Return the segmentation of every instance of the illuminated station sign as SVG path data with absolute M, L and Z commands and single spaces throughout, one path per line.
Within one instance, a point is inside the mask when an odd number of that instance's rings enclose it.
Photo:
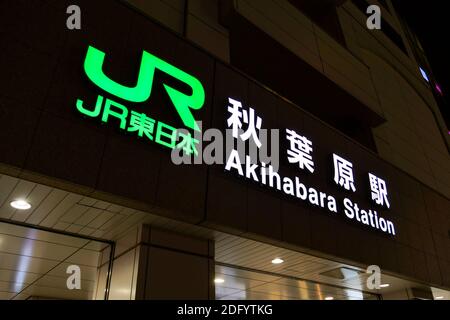
M 338 213 L 340 206 L 334 196 L 318 190 L 312 186 L 308 187 L 297 177 L 283 177 L 269 164 L 253 162 L 248 154 L 242 160 L 237 150 L 231 150 L 225 165 L 225 171 L 234 172 L 245 178 L 277 190 L 288 196 L 295 197 L 302 201 L 306 201 L 311 205 L 320 207 L 333 213 Z M 253 144 L 259 148 L 263 145 L 259 139 L 259 132 L 262 128 L 262 120 L 255 112 L 253 108 L 244 108 L 241 102 L 229 97 L 227 126 L 233 133 L 233 138 L 238 139 L 244 142 L 251 139 Z M 289 146 L 286 153 L 289 163 L 298 165 L 299 170 L 308 170 L 311 174 L 315 172 L 314 154 L 314 146 L 310 139 L 291 129 L 285 129 L 285 137 Z M 370 227 L 395 236 L 394 223 L 379 216 L 376 210 L 370 209 L 363 209 L 348 196 L 342 201 L 343 213 L 348 218 Z M 333 154 L 334 182 L 337 186 L 351 192 L 356 192 L 356 186 L 353 172 L 354 168 L 353 163 L 337 154 Z M 372 201 L 378 205 L 390 208 L 386 181 L 374 174 L 368 173 Z
M 189 86 L 192 90 L 192 95 L 186 95 L 171 87 L 164 84 L 165 89 L 172 102 L 175 109 L 186 128 L 196 131 L 200 130 L 192 114 L 191 109 L 197 110 L 203 107 L 205 96 L 203 87 L 199 80 L 190 75 L 147 52 L 143 51 L 137 82 L 135 87 L 124 86 L 110 79 L 103 71 L 103 66 L 105 58 L 105 53 L 89 45 L 84 63 L 84 70 L 87 76 L 96 86 L 114 96 L 131 103 L 140 103 L 149 100 L 152 90 L 154 74 L 156 69 L 168 74 Z M 106 123 L 113 117 L 120 122 L 119 128 L 125 131 L 135 133 L 139 136 L 171 149 L 178 148 L 183 150 L 187 154 L 197 154 L 197 147 L 198 141 L 187 131 L 181 131 L 172 126 L 110 99 L 106 99 L 99 94 L 94 107 L 86 107 L 82 99 L 77 99 L 76 104 L 77 110 L 85 116 L 93 118 L 99 118 Z
M 103 67 L 105 53 L 89 45 L 84 63 L 84 71 L 91 82 L 104 91 L 129 103 L 140 103 L 149 100 L 152 90 L 154 74 L 156 69 L 182 82 L 191 88 L 191 94 L 185 94 L 165 84 L 164 87 L 173 105 L 167 112 L 175 110 L 188 131 L 178 129 L 174 126 L 158 120 L 145 113 L 105 97 L 99 94 L 94 105 L 87 107 L 82 99 L 76 99 L 76 108 L 84 117 L 97 118 L 107 124 L 112 117 L 118 122 L 120 129 L 152 142 L 171 149 L 179 149 L 187 155 L 197 155 L 199 142 L 191 133 L 197 133 L 201 131 L 191 111 L 201 109 L 205 101 L 205 93 L 201 82 L 194 77 L 148 52 L 143 51 L 141 62 L 136 84 L 134 87 L 125 86 L 114 81 L 104 74 Z M 351 161 L 336 153 L 332 153 L 333 179 L 338 188 L 343 188 L 349 194 L 340 203 L 335 196 L 304 184 L 298 176 L 282 176 L 272 165 L 254 159 L 248 154 L 243 154 L 232 148 L 227 154 L 224 163 L 225 171 L 234 173 L 246 179 L 275 190 L 289 196 L 336 214 L 342 213 L 346 217 L 358 223 L 394 236 L 395 232 L 394 223 L 378 215 L 377 211 L 372 208 L 363 208 L 352 199 L 351 195 L 355 192 L 357 187 L 354 177 L 355 166 Z M 226 121 L 227 131 L 231 132 L 231 138 L 237 142 L 251 142 L 259 149 L 263 144 L 260 140 L 260 132 L 263 127 L 263 121 L 254 108 L 244 106 L 239 100 L 229 97 L 228 102 L 224 107 L 228 113 Z M 316 170 L 314 159 L 314 145 L 310 137 L 286 127 L 281 133 L 288 146 L 286 153 L 288 163 L 313 175 Z M 370 188 L 371 200 L 380 207 L 390 208 L 388 192 L 386 181 L 375 173 L 367 172 L 368 183 L 366 187 Z

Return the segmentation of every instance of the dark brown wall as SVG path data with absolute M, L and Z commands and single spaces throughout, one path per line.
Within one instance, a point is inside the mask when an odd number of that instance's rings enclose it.
M 28 172 L 34 172 L 163 209 L 162 214 L 189 222 L 215 226 L 221 229 L 280 241 L 363 263 L 378 264 L 384 269 L 438 285 L 450 286 L 450 201 L 377 157 L 295 106 L 276 96 L 241 74 L 221 63 L 117 1 L 87 1 L 77 1 L 82 9 L 82 31 L 70 31 L 65 28 L 65 9 L 71 3 L 64 1 L 7 1 L 7 5 L 0 8 L 0 29 L 2 41 L 0 56 L 0 162 Z M 365 179 L 370 170 L 387 180 L 392 210 L 378 210 L 381 216 L 395 222 L 397 235 L 393 237 L 367 229 L 346 218 L 342 212 L 335 214 L 306 205 L 300 201 L 246 181 L 224 171 L 222 166 L 176 166 L 171 163 L 169 150 L 124 134 L 111 126 L 104 126 L 98 121 L 82 118 L 75 108 L 76 97 L 92 105 L 99 91 L 86 78 L 82 66 L 88 43 L 107 52 L 106 72 L 113 78 L 131 84 L 135 79 L 142 50 L 146 50 L 170 62 L 200 79 L 206 89 L 206 104 L 196 116 L 204 121 L 204 127 L 224 128 L 227 96 L 238 98 L 247 106 L 252 106 L 263 119 L 263 128 L 292 128 L 311 138 L 315 146 L 314 155 L 317 171 L 312 175 L 305 174 L 297 168 L 283 164 L 281 174 L 291 176 L 298 175 L 306 185 L 328 192 L 341 200 L 347 194 L 333 185 L 330 167 L 332 151 L 351 160 L 355 167 L 357 191 L 351 198 L 366 208 L 373 207 L 367 198 L 368 183 Z M 133 107 L 168 122 L 177 121 L 161 86 L 162 75 L 156 73 L 151 99 L 147 102 Z
M 231 64 L 288 99 L 360 143 L 376 152 L 376 148 L 371 129 L 383 123 L 385 119 L 370 108 L 351 95 L 330 79 L 271 37 L 245 18 L 235 13 L 232 19 L 229 19 L 230 31 L 230 56 Z M 307 0 L 308 3 L 318 3 L 321 1 Z M 334 4 L 327 3 L 332 6 L 334 11 Z M 247 44 L 251 38 L 251 45 Z

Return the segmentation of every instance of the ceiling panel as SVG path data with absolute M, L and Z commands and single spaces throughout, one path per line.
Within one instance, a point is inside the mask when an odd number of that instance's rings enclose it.
M 37 240 L 33 240 L 15 236 L 1 235 L 2 241 L 0 244 L 0 253 L 6 253 L 19 254 L 22 256 L 32 257 L 43 258 L 51 260 L 62 260 L 77 250 L 76 248 Z
M 66 230 L 70 225 L 69 223 L 63 222 L 57 222 L 53 227 L 54 229 L 59 230 Z
M 268 293 L 259 292 L 247 291 L 241 291 L 241 292 L 221 298 L 221 300 L 285 300 L 289 299 L 287 297 L 283 297 L 279 295 L 272 295 Z
M 94 291 L 87 291 L 82 289 L 80 290 L 70 290 L 51 287 L 43 286 L 32 286 L 26 290 L 19 296 L 15 299 L 69 299 L 82 300 L 91 299 Z
M 101 252 L 108 244 L 55 233 L 1 222 L 0 227 L 0 299 L 28 299 L 30 296 L 44 298 L 87 299 L 91 297 L 96 285 L 97 273 Z M 79 265 L 81 274 L 81 290 L 67 290 L 67 280 L 69 275 L 66 271 L 69 265 Z
M 39 274 L 28 272 L 21 272 L 10 270 L 0 269 L 0 281 L 10 281 L 12 280 L 17 281 L 14 279 L 20 279 L 21 282 L 27 284 L 32 282 L 38 279 L 39 278 Z
M 27 218 L 25 222 L 32 224 L 39 225 L 47 216 L 53 209 L 57 207 L 60 202 L 64 200 L 64 199 L 68 194 L 68 192 L 56 189 L 52 189 L 48 196 L 37 206 L 31 208 L 32 212 Z M 26 213 L 26 211 L 23 212 Z
M 60 221 L 71 224 L 72 223 L 73 223 L 78 219 L 86 212 L 90 209 L 90 207 L 83 205 L 80 202 L 74 205 L 61 216 Z
M 99 215 L 103 212 L 103 210 L 98 208 L 92 207 L 91 207 L 86 211 L 73 223 L 77 224 L 75 225 L 86 226 L 92 221 Z
M 95 241 L 90 241 L 88 244 L 83 247 L 84 249 L 89 250 L 98 251 L 100 252 L 107 247 L 110 247 L 109 244 L 101 242 Z
M 79 247 L 85 245 L 89 240 L 73 237 L 68 237 L 65 235 L 45 231 L 37 229 L 25 228 L 21 226 L 17 225 L 4 223 L 0 223 L 0 239 L 2 238 L 1 235 L 11 235 L 15 236 L 29 239 L 49 242 L 53 243 L 66 245 L 75 247 Z
M 446 300 L 446 301 L 450 300 L 450 291 L 445 290 L 437 288 L 432 288 L 432 292 L 435 299 L 442 300 Z
M 106 210 L 111 204 L 108 202 L 97 200 L 99 201 L 96 201 L 93 205 L 93 207 L 98 208 L 104 210 Z
M 96 279 L 97 275 L 97 267 L 87 266 L 83 265 L 79 265 L 81 273 L 82 279 L 94 281 Z M 73 263 L 63 262 L 62 262 L 50 271 L 49 270 L 48 274 L 53 276 L 64 277 L 67 279 L 67 272 L 66 274 L 67 268 Z
M 93 206 L 97 201 L 96 199 L 88 197 L 82 197 L 84 198 L 79 201 L 79 204 L 89 207 Z
M 300 263 L 290 265 L 290 266 L 285 268 L 287 272 L 288 271 L 295 273 L 303 274 L 307 273 L 316 272 L 320 270 L 330 267 L 328 263 L 324 263 L 317 261 L 305 260 L 307 261 L 298 262 Z
M 248 288 L 251 288 L 264 285 L 268 282 L 238 277 L 236 276 L 225 275 L 223 274 L 217 273 L 215 278 L 220 278 L 224 280 L 224 284 L 220 287 L 225 287 L 230 289 L 245 290 Z
M 75 253 L 66 259 L 65 260 L 66 262 L 78 265 L 88 266 L 92 266 L 95 267 L 99 265 L 99 259 L 100 253 L 101 252 L 97 251 L 82 249 L 78 249 Z
M 16 210 L 16 211 L 13 216 L 12 219 L 17 221 L 24 222 L 32 213 L 34 208 L 38 207 L 50 193 L 52 190 L 52 188 L 40 184 L 36 184 L 36 185 L 32 191 L 28 196 L 26 199 L 32 206 L 32 209 L 25 211 Z
M 112 212 L 104 210 L 94 219 L 88 224 L 88 227 L 95 229 L 100 229 L 105 223 L 113 218 L 116 214 Z
M 128 229 L 138 224 L 142 221 L 152 222 L 159 217 L 144 212 L 88 197 L 31 182 L 0 174 L 0 217 L 39 226 L 97 237 L 105 237 L 109 239 L 119 236 Z M 9 204 L 11 199 L 20 197 L 27 200 L 32 205 L 31 209 L 22 211 L 13 209 Z M 159 220 L 158 225 L 166 225 L 168 220 Z
M 107 210 L 110 212 L 115 213 L 121 213 L 124 209 L 124 207 L 114 204 L 111 204 L 108 208 Z
M 19 181 L 19 179 L 5 175 L 0 175 L 0 205 L 2 208 L 5 204 L 9 196 L 12 192 Z
M 62 277 L 49 275 L 46 275 L 40 279 L 33 284 L 33 286 L 45 287 L 49 287 L 63 289 L 68 290 L 67 287 L 67 276 Z M 93 291 L 95 288 L 95 280 L 89 280 L 81 279 L 80 284 L 81 284 L 81 288 L 82 290 Z
M 99 227 L 99 230 L 103 231 L 107 232 L 106 231 L 110 230 L 119 225 L 125 220 L 129 217 L 128 216 L 121 213 L 119 214 L 117 214 L 104 224 Z
M 73 206 L 80 200 L 81 200 L 82 196 L 71 193 L 69 193 L 49 214 L 42 220 L 40 224 L 41 226 L 50 227 L 57 223 L 58 219 L 62 216 Z
M 53 267 L 57 265 L 57 261 L 38 258 L 28 257 L 14 254 L 4 253 L 0 253 L 0 269 L 13 270 L 28 272 L 39 273 L 45 273 Z
M 0 292 L 0 300 L 8 300 L 12 298 L 15 294 L 15 293 L 4 292 Z
M 79 232 L 80 235 L 89 236 L 95 232 L 97 230 L 92 228 L 87 227 L 83 227 Z
M 280 276 L 269 275 L 269 274 L 240 269 L 221 265 L 216 265 L 216 273 L 221 274 L 238 277 L 238 278 L 242 278 L 255 280 L 263 282 L 272 282 L 276 281 L 280 279 Z
M 114 228 L 111 228 L 111 230 L 105 233 L 104 236 L 107 239 L 114 239 L 121 236 L 122 233 L 128 229 L 139 224 L 140 223 L 146 218 L 147 218 L 147 213 L 139 211 L 135 211 L 135 213 L 127 218 Z
M 73 224 L 70 225 L 64 230 L 71 233 L 77 233 L 84 227 L 79 225 Z
M 215 291 L 215 295 L 216 299 L 221 299 L 231 295 L 236 294 L 242 291 L 243 290 L 240 290 L 229 288 L 222 286 L 216 286 Z

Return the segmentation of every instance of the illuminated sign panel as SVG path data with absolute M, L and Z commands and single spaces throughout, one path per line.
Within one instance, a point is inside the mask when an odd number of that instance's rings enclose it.
M 199 140 L 206 136 L 192 135 L 187 129 L 195 134 L 202 133 L 200 123 L 195 120 L 193 110 L 201 109 L 205 101 L 205 94 L 202 84 L 194 77 L 147 52 L 143 51 L 135 87 L 123 85 L 109 78 L 103 71 L 105 53 L 89 45 L 84 62 L 84 70 L 89 80 L 102 90 L 115 97 L 123 99 L 123 104 L 99 94 L 94 105 L 86 105 L 82 99 L 76 99 L 76 110 L 86 117 L 99 119 L 102 123 L 109 123 L 112 118 L 118 124 L 118 128 L 123 131 L 173 150 L 179 150 L 187 156 L 196 156 L 203 151 Z M 354 172 L 358 168 L 351 161 L 336 153 L 332 153 L 333 179 L 335 187 L 343 189 L 347 193 L 343 200 L 339 199 L 329 191 L 325 192 L 305 183 L 299 176 L 283 176 L 278 170 L 279 159 L 262 160 L 261 155 L 250 152 L 250 145 L 254 146 L 257 151 L 268 146 L 268 139 L 263 135 L 268 130 L 263 128 L 263 120 L 254 107 L 244 107 L 241 101 L 228 97 L 228 104 L 224 106 L 227 113 L 225 138 L 232 140 L 232 148 L 227 151 L 223 164 L 225 171 L 236 173 L 240 176 L 259 184 L 271 188 L 284 194 L 325 210 L 333 214 L 340 214 L 358 223 L 391 235 L 396 234 L 393 222 L 379 216 L 377 211 L 371 208 L 364 208 L 353 199 L 357 190 Z M 161 71 L 187 85 L 191 90 L 191 94 L 185 94 L 163 83 L 164 88 L 173 106 L 166 108 L 168 113 L 175 110 L 186 129 L 179 129 L 152 116 L 150 106 L 149 110 L 139 110 L 137 106 L 133 107 L 133 103 L 141 103 L 151 99 L 155 69 Z M 286 145 L 286 159 L 289 164 L 303 173 L 311 175 L 317 174 L 317 167 L 314 161 L 316 147 L 313 142 L 313 137 L 309 137 L 290 128 L 284 128 L 282 132 Z M 379 207 L 391 208 L 386 181 L 375 173 L 369 172 L 366 188 L 370 188 L 370 200 Z M 280 145 L 279 140 L 278 129 L 268 129 L 277 132 L 276 139 L 271 139 L 272 144 Z M 247 144 L 249 149 L 244 147 L 244 152 L 235 146 L 235 142 Z
M 88 78 L 97 86 L 108 93 L 131 103 L 138 103 L 147 101 L 150 97 L 153 85 L 154 74 L 157 69 L 188 85 L 192 91 L 191 95 L 184 94 L 164 83 L 164 87 L 175 109 L 186 128 L 196 131 L 200 130 L 191 111 L 201 109 L 205 100 L 205 93 L 202 85 L 198 79 L 143 50 L 136 86 L 132 87 L 124 86 L 109 78 L 103 71 L 103 66 L 105 58 L 105 53 L 89 45 L 84 63 L 84 70 Z M 87 108 L 81 99 L 76 100 L 76 109 L 85 116 L 95 118 L 99 117 L 101 121 L 107 123 L 112 117 L 120 122 L 119 128 L 128 132 L 134 132 L 141 138 L 147 139 L 169 148 L 178 148 L 188 155 L 198 153 L 197 147 L 198 141 L 189 132 L 181 131 L 170 125 L 155 119 L 140 111 L 134 110 L 122 104 L 99 95 L 94 107 Z
M 117 83 L 104 74 L 103 69 L 103 65 L 105 57 L 105 53 L 89 45 L 84 64 L 84 69 L 87 75 L 92 82 L 107 92 L 130 102 L 143 102 L 149 99 L 151 93 L 155 69 L 162 71 L 179 80 L 187 84 L 192 90 L 192 95 L 186 95 L 167 85 L 164 86 L 185 126 L 192 129 L 199 130 L 194 118 L 190 109 L 198 110 L 203 106 L 205 99 L 205 95 L 203 87 L 199 80 L 149 53 L 145 51 L 143 51 L 138 78 L 136 86 L 131 88 Z
M 226 162 L 225 171 L 234 172 L 241 176 L 263 185 L 277 190 L 288 196 L 295 197 L 312 205 L 325 209 L 332 213 L 343 212 L 347 218 L 364 225 L 391 235 L 396 235 L 394 223 L 379 216 L 377 211 L 372 209 L 364 209 L 349 197 L 345 197 L 340 204 L 335 196 L 306 185 L 297 176 L 293 177 L 283 176 L 270 164 L 256 161 L 248 155 L 242 156 L 237 150 L 231 150 Z M 245 109 L 239 101 L 229 98 L 227 127 L 233 131 L 233 138 L 245 141 L 250 139 L 259 149 L 261 145 L 258 135 L 262 127 L 262 119 L 255 112 L 254 108 Z M 305 170 L 312 174 L 315 170 L 314 157 L 314 145 L 310 139 L 291 129 L 285 129 L 288 144 L 287 157 L 288 163 L 297 165 L 300 170 Z M 357 192 L 354 176 L 354 164 L 337 154 L 333 154 L 334 180 L 335 184 L 351 193 Z M 385 181 L 369 172 L 371 198 L 375 204 L 389 208 L 388 192 Z M 244 132 L 239 135 L 239 131 Z

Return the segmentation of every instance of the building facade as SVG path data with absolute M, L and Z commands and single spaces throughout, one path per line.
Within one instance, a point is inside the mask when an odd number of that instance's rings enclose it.
M 419 42 L 397 13 L 391 1 L 339 0 L 204 0 L 42 1 L 7 1 L 0 10 L 4 49 L 1 56 L 0 129 L 0 299 L 80 298 L 89 299 L 450 299 L 450 193 L 449 130 L 440 110 L 439 93 Z M 279 130 L 261 145 L 279 142 L 278 149 L 263 150 L 262 155 L 279 154 L 275 163 L 250 156 L 251 145 L 261 152 L 259 132 Z M 381 7 L 381 30 L 368 30 L 366 8 L 373 3 Z M 211 152 L 212 135 L 229 131 L 230 148 Z M 67 8 L 75 3 L 81 10 L 81 29 L 69 29 Z M 367 267 L 380 267 L 382 288 L 369 288 Z M 71 265 L 81 272 L 81 288 L 70 289 L 67 279 Z M 174 164 L 176 150 L 192 158 L 192 164 Z M 205 162 L 207 153 L 223 161 Z M 248 143 L 243 153 L 238 152 L 239 142 Z

